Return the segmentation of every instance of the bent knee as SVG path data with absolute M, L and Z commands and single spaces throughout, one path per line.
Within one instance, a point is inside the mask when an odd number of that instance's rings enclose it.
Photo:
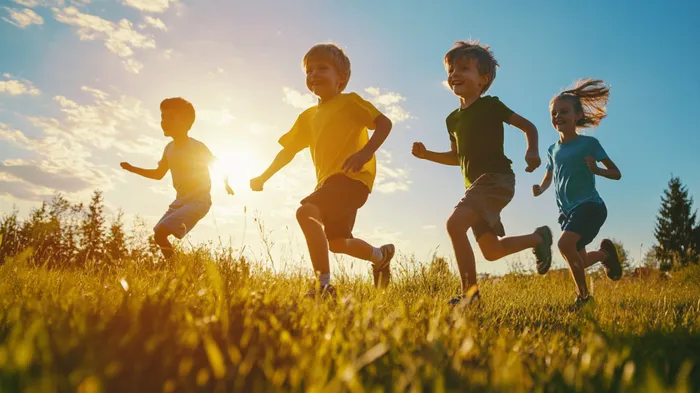
M 466 208 L 459 208 L 455 209 L 448 219 L 446 223 L 446 228 L 449 234 L 460 235 L 464 234 L 475 222 L 478 216 L 473 210 Z
M 318 208 L 314 205 L 308 203 L 302 205 L 298 208 L 296 212 L 296 216 L 297 220 L 301 222 L 310 218 L 317 218 L 319 212 Z
M 333 253 L 344 253 L 344 252 L 346 248 L 346 244 L 345 239 L 335 239 L 330 241 L 329 242 L 329 251 Z
M 558 240 L 557 245 L 558 249 L 562 252 L 564 252 L 569 251 L 573 249 L 575 250 L 576 248 L 576 243 L 577 243 L 575 239 L 564 237 L 562 237 Z

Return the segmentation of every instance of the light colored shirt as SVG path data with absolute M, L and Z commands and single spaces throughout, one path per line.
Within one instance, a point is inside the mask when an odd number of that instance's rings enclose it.
M 211 182 L 209 169 L 209 165 L 214 162 L 214 157 L 210 150 L 201 142 L 193 138 L 189 138 L 185 141 L 176 143 L 172 141 L 165 147 L 163 155 L 159 165 L 164 165 L 170 170 L 173 186 L 177 193 L 176 200 L 170 205 L 174 207 L 180 206 L 191 200 L 196 200 L 211 203 Z

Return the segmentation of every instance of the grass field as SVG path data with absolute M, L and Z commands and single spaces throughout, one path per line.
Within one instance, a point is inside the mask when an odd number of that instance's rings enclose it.
M 333 277 L 340 295 L 337 303 L 302 299 L 309 285 L 307 272 L 276 275 L 243 262 L 214 263 L 204 256 L 189 255 L 170 268 L 153 269 L 130 261 L 78 269 L 49 270 L 31 265 L 21 256 L 0 266 L 0 391 L 5 392 L 167 392 L 282 391 L 327 392 L 452 391 L 553 392 L 576 391 L 599 392 L 691 392 L 700 390 L 700 268 L 695 267 L 673 273 L 671 278 L 624 279 L 613 284 L 600 274 L 591 277 L 595 303 L 575 313 L 568 310 L 574 296 L 572 279 L 555 271 L 544 277 L 513 274 L 481 281 L 482 302 L 478 307 L 452 309 L 445 303 L 458 289 L 458 279 L 441 265 L 421 269 L 404 260 L 390 289 L 377 294 L 367 278 Z

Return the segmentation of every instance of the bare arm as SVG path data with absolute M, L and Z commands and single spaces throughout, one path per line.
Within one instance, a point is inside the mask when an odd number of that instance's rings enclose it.
M 518 128 L 525 133 L 527 144 L 527 150 L 525 158 L 527 165 L 526 172 L 532 172 L 541 165 L 541 160 L 539 155 L 538 138 L 538 132 L 536 126 L 526 119 L 514 112 L 510 117 L 507 122 L 513 126 Z
M 601 162 L 605 168 L 600 168 L 593 157 L 586 157 L 586 162 L 589 168 L 593 174 L 601 176 L 609 179 L 616 180 L 620 180 L 622 175 L 618 167 L 614 163 L 611 159 L 607 158 L 601 160 Z
M 418 158 L 445 165 L 455 166 L 459 166 L 460 164 L 457 152 L 457 147 L 455 142 L 451 142 L 451 150 L 447 152 L 436 152 L 428 150 L 425 147 L 422 142 L 414 142 L 412 150 L 412 154 Z
M 374 154 L 387 138 L 392 128 L 392 124 L 391 120 L 381 113 L 374 121 L 375 127 L 373 134 L 369 140 L 362 149 L 347 158 L 342 167 L 345 171 L 357 172 L 371 159 Z
M 128 171 L 147 178 L 157 180 L 161 180 L 169 170 L 167 163 L 163 160 L 161 160 L 158 165 L 157 169 L 148 169 L 136 167 L 126 162 L 120 163 L 120 166 L 124 169 Z
M 542 194 L 550 187 L 552 180 L 553 175 L 551 170 L 547 170 L 544 177 L 539 185 L 533 185 L 533 195 L 536 197 Z
M 283 148 L 275 157 L 269 167 L 265 170 L 263 174 L 258 177 L 251 180 L 250 183 L 252 191 L 262 191 L 264 183 L 280 170 L 291 162 L 298 152 L 298 150 L 287 148 Z

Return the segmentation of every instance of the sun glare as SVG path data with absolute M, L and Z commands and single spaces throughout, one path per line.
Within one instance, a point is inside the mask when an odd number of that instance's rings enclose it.
M 262 168 L 260 160 L 254 152 L 237 148 L 225 150 L 225 153 L 217 155 L 218 162 L 212 169 L 212 179 L 215 187 L 223 189 L 223 184 L 215 179 L 220 179 L 227 175 L 231 186 L 237 193 L 248 189 L 250 179 L 258 175 Z

